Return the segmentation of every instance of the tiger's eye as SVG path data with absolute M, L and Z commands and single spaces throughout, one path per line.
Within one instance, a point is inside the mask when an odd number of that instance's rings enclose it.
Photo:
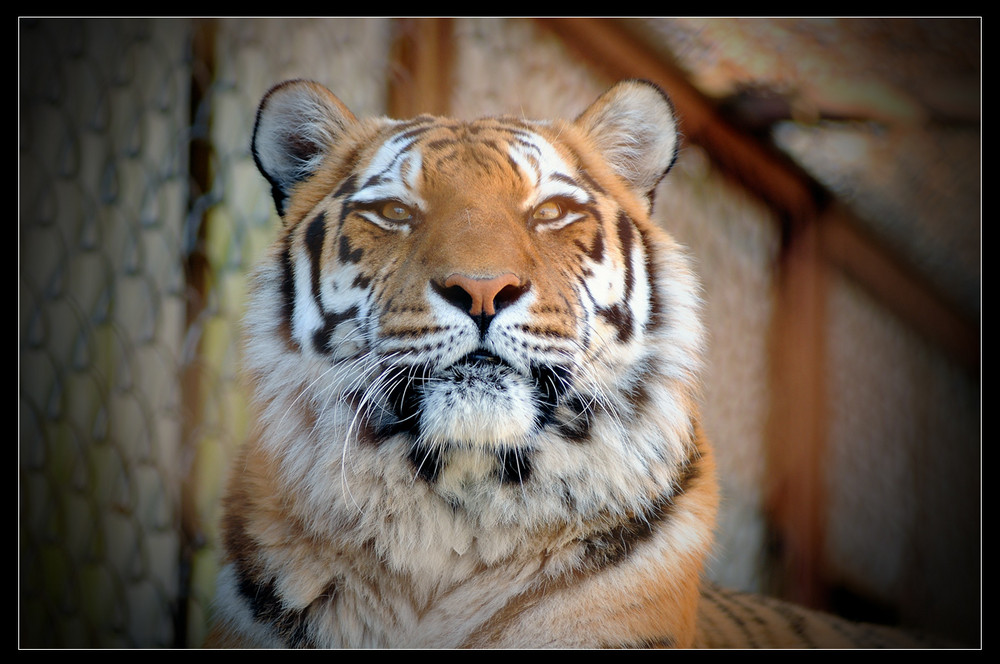
M 558 219 L 563 216 L 563 208 L 556 202 L 551 200 L 543 203 L 536 207 L 533 213 L 533 219 L 543 221 L 550 221 Z
M 412 212 L 407 206 L 395 201 L 390 201 L 383 204 L 379 212 L 382 217 L 388 220 L 395 221 L 405 221 L 412 218 Z

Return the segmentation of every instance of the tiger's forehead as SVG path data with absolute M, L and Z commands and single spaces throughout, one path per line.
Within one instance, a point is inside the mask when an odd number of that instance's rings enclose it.
M 553 197 L 570 198 L 582 204 L 590 201 L 591 195 L 577 183 L 578 167 L 536 129 L 546 125 L 533 125 L 516 119 L 492 118 L 468 122 L 428 118 L 404 124 L 381 144 L 361 174 L 359 187 L 351 197 L 353 203 L 370 203 L 388 200 L 399 200 L 422 208 L 427 204 L 422 194 L 428 177 L 437 178 L 437 186 L 447 186 L 449 175 L 463 174 L 463 180 L 478 172 L 495 179 L 506 176 L 517 181 L 517 188 L 528 192 L 523 203 L 529 206 Z

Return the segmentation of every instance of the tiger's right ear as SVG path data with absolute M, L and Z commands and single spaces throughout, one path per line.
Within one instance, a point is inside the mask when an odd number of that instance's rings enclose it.
M 258 109 L 251 147 L 253 156 L 258 168 L 272 186 L 272 193 L 278 213 L 284 216 L 286 202 L 293 188 L 314 173 L 336 141 L 356 119 L 349 109 L 325 87 L 315 82 L 303 80 L 291 80 L 276 85 L 264 97 Z
M 615 85 L 600 97 L 576 119 L 576 124 L 586 132 L 594 142 L 595 146 L 615 172 L 622 177 L 637 195 L 644 198 L 651 206 L 653 190 L 676 160 L 680 139 L 677 120 L 672 104 L 666 94 L 653 83 L 639 80 L 625 80 Z

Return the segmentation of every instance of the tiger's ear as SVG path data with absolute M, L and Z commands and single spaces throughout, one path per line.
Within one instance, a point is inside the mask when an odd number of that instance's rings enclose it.
M 284 215 L 286 201 L 295 185 L 311 176 L 338 139 L 356 119 L 349 109 L 325 87 L 312 81 L 292 80 L 275 85 L 264 97 L 258 109 L 251 147 L 252 153 L 258 168 L 272 186 L 272 193 L 279 215 Z
M 617 84 L 607 91 L 576 119 L 576 125 L 586 132 L 614 171 L 626 180 L 636 194 L 651 202 L 653 190 L 676 160 L 679 140 L 676 117 L 670 100 L 660 88 L 650 82 L 628 79 Z

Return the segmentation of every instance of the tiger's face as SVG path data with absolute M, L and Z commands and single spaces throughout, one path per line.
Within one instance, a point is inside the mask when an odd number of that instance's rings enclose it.
M 542 522 L 566 510 L 567 501 L 596 513 L 605 500 L 577 487 L 597 480 L 624 496 L 641 484 L 657 485 L 647 457 L 684 454 L 680 443 L 665 445 L 661 433 L 623 433 L 650 409 L 684 429 L 687 392 L 679 387 L 677 404 L 650 389 L 650 382 L 685 382 L 695 368 L 699 335 L 691 278 L 673 243 L 648 222 L 649 193 L 674 160 L 676 139 L 669 102 L 649 84 L 628 83 L 611 90 L 575 122 L 534 123 L 507 117 L 465 122 L 425 116 L 408 121 L 357 119 L 330 93 L 313 83 L 290 82 L 273 89 L 261 104 L 253 147 L 257 163 L 270 182 L 286 229 L 257 277 L 258 291 L 249 318 L 248 365 L 266 405 L 279 389 L 296 390 L 292 407 L 268 420 L 273 427 L 304 417 L 315 441 L 297 436 L 292 457 L 310 484 L 323 467 L 350 492 L 371 466 L 418 480 L 449 502 L 494 520 L 524 518 L 524 502 Z
M 367 281 L 364 291 L 355 293 L 359 313 L 358 331 L 379 363 L 381 380 L 392 411 L 380 417 L 381 427 L 408 430 L 416 439 L 418 453 L 429 455 L 420 472 L 435 476 L 443 454 L 454 447 L 484 449 L 503 455 L 525 449 L 536 432 L 553 422 L 559 399 L 573 388 L 573 369 L 597 349 L 590 336 L 583 271 L 557 269 L 558 264 L 584 266 L 579 257 L 600 240 L 595 196 L 576 183 L 579 169 L 527 126 L 512 122 L 447 123 L 427 118 L 395 130 L 333 204 L 344 219 L 340 256 L 348 263 L 332 266 L 326 283 L 342 283 L 348 292 L 355 278 Z

